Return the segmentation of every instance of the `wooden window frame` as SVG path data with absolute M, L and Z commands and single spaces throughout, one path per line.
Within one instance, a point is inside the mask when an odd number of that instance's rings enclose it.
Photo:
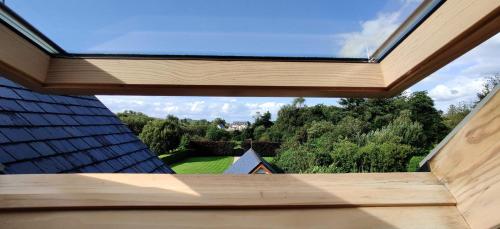
M 63 52 L 56 54 L 45 51 L 38 45 L 32 43 L 22 34 L 5 24 L 0 24 L 0 73 L 12 80 L 39 91 L 51 93 L 80 94 L 162 95 L 253 96 L 375 97 L 396 95 L 417 82 L 496 34 L 500 31 L 500 8 L 498 0 L 448 0 L 441 5 L 380 61 L 374 62 L 358 59 L 298 58 L 232 57 L 213 57 L 130 55 L 76 55 Z

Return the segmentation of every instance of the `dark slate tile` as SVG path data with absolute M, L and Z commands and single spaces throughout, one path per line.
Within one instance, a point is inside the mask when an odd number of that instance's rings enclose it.
M 54 161 L 56 166 L 62 171 L 67 171 L 73 169 L 73 165 L 64 158 L 60 156 L 54 156 L 56 157 L 51 157 L 51 160 Z
M 48 130 L 50 134 L 51 135 L 56 137 L 57 138 L 70 138 L 72 137 L 68 132 L 67 133 L 63 127 L 53 127 Z
M 29 126 L 30 124 L 25 118 L 19 115 L 23 113 L 8 113 L 9 116 L 13 124 L 11 125 L 16 126 Z
M 68 125 L 77 125 L 80 124 L 69 115 L 57 115 L 60 119 Z
M 89 166 L 87 166 L 80 169 L 82 172 L 87 173 L 98 173 L 102 172 L 98 167 L 91 165 Z
M 78 128 L 73 126 L 66 126 L 62 128 L 71 136 L 74 137 L 81 137 L 86 135 Z
M 46 126 L 51 124 L 41 115 L 37 113 L 20 113 L 20 115 L 32 125 L 35 126 Z
M 17 100 L 17 103 L 27 111 L 30 112 L 44 112 L 44 110 L 39 106 L 38 106 L 36 102 L 32 102 L 20 100 Z
M 7 143 L 11 142 L 10 141 L 9 139 L 4 136 L 4 135 L 0 133 L 0 144 Z
M 100 143 L 105 146 L 110 145 L 111 145 L 113 144 L 109 141 L 103 136 L 95 136 L 94 139 L 98 141 Z
M 0 84 L 1 86 L 5 86 L 17 88 L 22 88 L 22 86 L 15 83 L 3 77 L 0 77 Z
M 95 162 L 88 154 L 88 152 L 84 151 L 80 152 L 77 152 L 70 154 L 70 156 L 75 158 L 75 160 L 78 160 L 81 164 L 86 165 L 91 164 Z
M 54 127 L 29 127 L 31 128 L 27 128 L 27 130 L 36 140 L 40 141 L 52 139 L 57 139 L 57 137 L 51 134 L 51 129 Z
M 40 103 L 38 104 L 45 112 L 54 113 L 60 113 L 58 109 L 56 109 L 56 108 L 53 104 L 49 103 Z
M 13 161 L 17 160 L 8 153 L 1 148 L 0 149 L 0 163 L 6 164 L 4 163 L 15 162 Z
M 102 144 L 100 143 L 92 137 L 85 137 L 81 139 L 83 140 L 92 147 L 94 148 L 101 147 L 102 147 Z
M 26 162 L 21 162 L 9 164 L 6 168 L 6 173 L 11 174 L 36 174 L 43 173 L 43 171 L 36 166 L 33 162 L 29 161 L 24 161 Z
M 35 165 L 45 173 L 54 174 L 52 173 L 57 173 L 62 171 L 56 164 L 52 159 L 42 158 L 38 159 L 36 159 L 32 161 Z
M 4 98 L 17 99 L 21 99 L 21 97 L 13 90 L 9 88 L 5 87 L 0 87 L 0 98 Z
M 40 101 L 36 95 L 32 92 L 28 90 L 19 89 L 15 89 L 15 91 L 21 98 L 25 100 L 36 101 Z
M 98 149 L 93 149 L 87 150 L 89 156 L 95 160 L 93 161 L 102 161 L 107 159 L 108 158 L 105 152 L 102 148 Z
M 95 165 L 97 167 L 102 171 L 100 172 L 108 173 L 112 173 L 117 171 L 115 170 L 105 161 L 104 161 L 102 162 L 101 162 Z
M 52 104 L 53 108 L 57 110 L 56 114 L 57 113 L 66 114 L 72 114 L 75 112 L 73 112 L 68 108 L 67 107 L 67 106 L 59 104 Z
M 21 143 L 17 144 L 1 145 L 0 147 L 5 151 L 11 156 L 15 158 L 17 160 L 31 159 L 36 158 L 41 156 L 41 155 L 37 153 L 34 149 L 27 144 L 25 143 Z
M 149 160 L 153 163 L 154 163 L 154 165 L 158 167 L 158 166 L 162 166 L 164 163 L 157 157 L 153 157 L 153 158 Z
M 4 128 L 0 128 L 0 131 L 2 134 L 13 142 L 19 142 L 30 141 L 34 140 L 33 136 L 28 133 L 24 128 L 8 128 L 2 127 Z
M 77 154 L 78 153 L 74 153 L 70 154 L 62 155 L 63 159 L 64 158 L 73 165 L 73 168 L 78 168 L 89 164 L 93 162 L 91 161 L 87 163 L 84 162 L 84 159 L 82 159 L 82 156 Z M 90 158 L 89 159 L 90 161 Z
M 43 118 L 47 120 L 50 124 L 50 125 L 54 125 L 58 126 L 67 125 L 67 123 L 58 116 L 60 115 L 52 114 L 41 114 Z
M 68 140 L 62 139 L 64 140 L 53 140 L 45 142 L 48 143 L 55 151 L 59 153 L 63 153 L 72 152 L 77 150 L 74 146 L 67 141 Z
M 0 112 L 0 126 L 13 126 L 14 124 L 14 123 L 11 119 L 9 114 L 7 113 Z
M 123 169 L 124 167 L 119 161 L 118 159 L 111 159 L 113 160 L 108 160 L 107 163 L 112 167 L 115 172 Z
M 19 111 L 23 112 L 26 110 L 20 106 L 15 100 L 4 99 L 0 98 L 0 110 L 6 111 L 10 111 L 19 112 Z
M 57 153 L 55 150 L 50 147 L 47 143 L 38 141 L 40 142 L 33 142 L 29 143 L 30 146 L 41 155 L 46 156 L 53 155 Z
M 33 96 L 34 94 L 40 101 L 44 102 L 53 103 L 55 102 L 51 97 L 50 95 L 43 94 L 35 92 L 33 92 Z
M 135 159 L 134 161 L 130 155 L 126 155 L 118 158 L 117 159 L 124 167 L 128 167 L 134 164 L 135 164 Z
M 79 150 L 83 150 L 91 148 L 91 146 L 86 143 L 86 142 L 79 138 L 75 138 L 71 139 L 68 139 L 69 142 Z

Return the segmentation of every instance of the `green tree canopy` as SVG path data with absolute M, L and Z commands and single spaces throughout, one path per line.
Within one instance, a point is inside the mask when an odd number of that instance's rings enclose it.
M 135 135 L 139 135 L 142 131 L 145 125 L 149 122 L 155 119 L 151 117 L 150 117 L 143 113 L 127 110 L 126 111 L 117 113 L 118 118 L 130 128 Z
M 178 147 L 181 139 L 182 133 L 179 120 L 171 117 L 164 120 L 156 120 L 149 122 L 145 125 L 143 130 L 139 136 L 142 141 L 154 152 L 159 155 L 165 153 Z

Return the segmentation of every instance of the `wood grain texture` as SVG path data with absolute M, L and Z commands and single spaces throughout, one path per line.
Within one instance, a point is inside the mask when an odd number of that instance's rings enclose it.
M 271 208 L 312 207 L 316 206 L 331 207 L 388 206 L 455 205 L 455 201 L 446 189 L 431 173 L 388 173 L 386 174 L 340 174 L 286 175 L 282 174 L 269 176 L 257 175 L 178 175 L 156 174 L 69 174 L 47 175 L 0 175 L 0 209 L 43 208 L 184 208 L 245 208 L 254 207 Z
M 301 228 L 374 229 L 392 229 L 396 228 L 413 229 L 463 229 L 468 228 L 454 205 L 447 207 L 383 207 L 361 208 L 327 209 L 317 209 L 233 210 L 155 210 L 129 211 L 70 211 L 14 212 L 10 213 L 0 212 L 0 218 L 3 228 L 16 228 L 20 229 L 36 227 L 42 229 L 48 228 L 55 229 L 67 229 L 69 224 L 74 229 L 85 229 L 90 228 L 101 229 L 152 228 L 280 228 L 284 229 L 295 228 Z
M 108 58 L 53 58 L 51 64 L 46 82 L 46 89 L 55 90 L 85 88 L 110 93 L 117 91 L 126 94 L 141 94 L 190 95 L 260 95 L 291 96 L 286 91 L 293 91 L 297 94 L 312 95 L 320 96 L 325 94 L 334 96 L 336 91 L 342 92 L 352 90 L 362 91 L 361 89 L 383 90 L 384 84 L 379 64 L 359 63 L 263 61 L 235 60 L 178 60 L 135 58 L 124 58 L 120 59 Z
M 192 85 L 201 86 L 205 85 L 222 86 L 271 86 L 320 87 L 385 87 L 380 70 L 378 64 L 356 63 L 301 62 L 240 61 L 179 60 L 151 59 L 114 59 L 110 58 L 100 59 L 83 59 L 53 58 L 46 83 L 51 84 L 122 84 L 159 85 L 163 84 L 172 85 Z
M 466 123 L 430 161 L 430 167 L 432 172 L 444 183 L 456 199 L 458 208 L 472 228 L 500 228 L 500 93 L 498 92 Z
M 7 75 L 10 78 L 23 83 L 30 81 L 41 83 L 45 80 L 46 74 L 49 66 L 50 58 L 49 56 L 30 43 L 19 36 L 4 25 L 0 23 L 0 72 Z
M 437 70 L 499 32 L 500 30 L 500 0 L 448 0 L 418 27 L 381 62 L 381 66 L 385 81 L 392 94 L 398 93 Z

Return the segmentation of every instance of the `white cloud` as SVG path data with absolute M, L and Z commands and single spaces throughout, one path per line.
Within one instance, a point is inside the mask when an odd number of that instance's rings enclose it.
M 439 109 L 446 110 L 450 104 L 456 104 L 459 102 L 470 102 L 476 100 L 476 95 L 482 88 L 486 77 L 500 72 L 500 55 L 497 54 L 500 52 L 500 35 L 496 35 L 441 69 L 411 88 L 414 90 L 428 90 L 430 95 L 435 101 L 435 103 Z
M 196 102 L 187 103 L 186 106 L 187 104 L 190 108 L 190 111 L 196 113 L 200 113 L 204 111 L 205 107 L 205 101 L 194 101 Z
M 343 38 L 342 47 L 339 54 L 343 57 L 367 57 L 374 52 L 377 47 L 394 31 L 395 31 L 399 24 L 400 18 L 400 12 L 392 12 L 394 13 L 379 14 L 376 19 L 366 21 L 361 23 L 362 30 L 358 32 L 354 32 L 340 35 Z
M 423 0 L 400 0 L 401 4 L 398 10 L 391 12 L 379 12 L 376 18 L 360 22 L 360 30 L 348 33 L 340 34 L 341 46 L 339 53 L 339 56 L 344 57 L 368 57 L 392 34 L 406 18 Z
M 268 111 L 272 113 L 272 114 L 276 114 L 279 109 L 287 103 L 271 102 L 263 102 L 261 103 L 246 103 L 245 105 L 248 109 L 249 114 L 252 115 L 253 115 L 258 112 L 263 113 Z
M 462 79 L 458 82 L 454 81 L 446 83 L 446 85 L 442 84 L 437 85 L 429 91 L 429 95 L 437 102 L 455 100 L 469 100 L 474 98 L 476 92 L 480 91 L 484 82 L 483 78 L 474 79 L 470 79 L 465 77 L 459 77 Z

